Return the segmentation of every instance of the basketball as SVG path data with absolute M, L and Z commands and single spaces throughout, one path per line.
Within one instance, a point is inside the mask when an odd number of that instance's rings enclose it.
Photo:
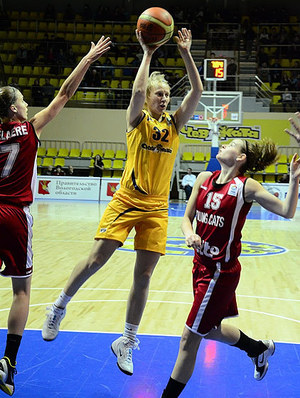
M 153 7 L 145 10 L 139 17 L 137 23 L 137 30 L 141 31 L 142 37 L 146 45 L 159 45 L 165 43 L 172 37 L 174 28 L 174 22 L 172 17 L 168 11 L 162 8 L 158 7 Z

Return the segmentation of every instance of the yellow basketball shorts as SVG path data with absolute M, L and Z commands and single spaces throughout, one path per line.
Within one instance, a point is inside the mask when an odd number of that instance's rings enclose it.
M 124 202 L 118 198 L 113 198 L 106 208 L 104 213 L 100 221 L 95 237 L 96 240 L 101 239 L 110 239 L 120 241 L 122 246 L 133 227 L 134 227 L 136 232 L 134 240 L 134 250 L 146 250 L 165 254 L 167 236 L 168 216 L 168 209 L 145 210 L 137 207 L 133 207 L 129 204 Z

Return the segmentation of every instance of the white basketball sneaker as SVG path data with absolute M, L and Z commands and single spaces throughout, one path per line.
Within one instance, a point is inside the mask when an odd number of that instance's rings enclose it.
M 138 349 L 139 341 L 136 337 L 136 339 L 134 343 L 133 341 L 128 339 L 127 337 L 122 336 L 112 342 L 111 348 L 112 352 L 116 355 L 117 359 L 117 364 L 120 370 L 124 373 L 128 375 L 132 375 L 133 373 L 132 350 L 134 349 Z
M 274 354 L 275 350 L 275 345 L 273 341 L 274 340 L 261 340 L 266 347 L 267 347 L 265 351 L 262 352 L 259 356 L 252 358 L 251 359 L 255 366 L 254 373 L 254 378 L 258 381 L 262 380 L 264 377 L 268 369 L 268 358 Z
M 14 376 L 17 372 L 16 367 L 11 365 L 9 358 L 5 357 L 3 357 L 0 361 L 0 389 L 8 395 L 12 396 L 14 392 L 15 388 L 14 381 Z
M 51 341 L 55 339 L 57 336 L 59 331 L 59 327 L 62 320 L 65 316 L 66 312 L 66 307 L 65 309 L 61 309 L 57 307 L 53 304 L 52 306 L 45 308 L 49 311 L 46 314 L 46 319 L 43 326 L 42 335 L 43 339 L 47 341 Z

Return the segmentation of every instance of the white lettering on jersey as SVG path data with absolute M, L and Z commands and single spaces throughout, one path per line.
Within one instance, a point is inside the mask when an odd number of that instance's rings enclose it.
M 28 135 L 28 131 L 27 130 L 26 125 L 20 125 L 22 126 L 18 126 L 14 127 L 10 132 L 9 130 L 5 132 L 5 131 L 0 130 L 0 140 L 7 140 L 14 137 Z
M 196 220 L 205 224 L 207 224 L 222 228 L 224 225 L 224 217 L 212 214 L 209 217 L 208 213 L 199 211 L 200 210 L 196 210 Z
M 218 255 L 220 251 L 218 247 L 214 246 L 210 246 L 209 242 L 202 240 L 201 242 L 201 246 L 197 251 L 200 255 L 204 255 L 211 258 L 214 256 Z

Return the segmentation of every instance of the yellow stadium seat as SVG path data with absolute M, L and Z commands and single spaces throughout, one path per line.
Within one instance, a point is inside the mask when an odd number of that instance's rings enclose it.
M 288 162 L 290 163 L 293 157 L 293 154 L 292 154 L 288 156 Z
M 115 156 L 116 159 L 126 159 L 126 151 L 124 150 L 117 150 Z
M 103 177 L 111 177 L 112 174 L 110 168 L 111 170 L 111 160 L 109 159 L 103 159 L 104 168 L 103 173 Z
M 122 80 L 121 83 L 121 87 L 124 89 L 128 89 L 130 85 L 130 81 L 128 80 Z
M 40 166 L 44 167 L 53 166 L 54 159 L 49 157 L 45 157 L 44 159 L 43 157 L 42 165 Z
M 78 148 L 73 148 L 70 150 L 69 157 L 80 157 L 80 149 Z
M 96 155 L 100 155 L 102 158 L 103 154 L 103 150 L 101 149 L 96 149 L 94 150 L 93 151 L 93 155 L 91 156 L 95 157 Z
M 90 158 L 92 154 L 92 153 L 91 149 L 83 149 L 81 153 L 81 157 L 85 157 Z
M 44 147 L 38 147 L 37 154 L 37 156 L 45 156 L 46 154 L 46 148 Z
M 211 156 L 210 152 L 208 152 L 207 154 L 206 152 L 205 159 L 207 161 L 209 161 Z
M 253 179 L 254 179 L 259 182 L 262 183 L 263 181 L 263 175 L 261 174 L 255 174 L 253 175 Z
M 273 174 L 269 174 L 265 175 L 265 182 L 268 183 L 274 183 L 276 182 L 275 175 Z
M 119 84 L 119 80 L 112 80 L 110 86 L 112 88 L 117 88 Z
M 281 99 L 281 96 L 279 95 L 273 95 L 272 102 L 274 104 L 278 104 Z
M 124 166 L 123 164 L 123 160 L 117 159 L 116 158 L 113 162 L 112 167 L 114 169 L 122 169 L 122 171 Z
M 287 155 L 285 154 L 281 154 L 278 160 L 278 163 L 287 163 L 288 159 L 287 161 Z
M 204 161 L 205 159 L 204 153 L 198 152 L 197 151 L 194 155 L 194 160 L 197 161 Z
M 193 153 L 191 152 L 183 152 L 182 156 L 182 160 L 187 161 L 192 161 L 193 159 Z
M 57 149 L 53 147 L 49 148 L 48 147 L 46 154 L 46 156 L 50 157 L 54 157 L 57 156 Z
M 37 167 L 40 167 L 42 164 L 42 158 L 41 157 L 37 157 Z
M 106 149 L 104 154 L 104 158 L 109 159 L 111 159 L 115 157 L 115 155 L 114 151 L 110 149 Z
M 54 162 L 54 167 L 59 166 L 64 167 L 65 165 L 65 158 L 59 158 L 57 157 Z
M 121 170 L 113 170 L 112 178 L 121 178 L 122 176 L 123 171 Z
M 273 164 L 268 166 L 267 166 L 264 171 L 265 171 L 265 173 L 275 174 L 276 170 L 275 168 L 275 164 Z
M 286 164 L 278 164 L 277 167 L 277 173 L 282 174 L 288 174 L 288 165 Z
M 57 155 L 59 157 L 68 157 L 69 153 L 69 150 L 66 148 L 60 148 Z

